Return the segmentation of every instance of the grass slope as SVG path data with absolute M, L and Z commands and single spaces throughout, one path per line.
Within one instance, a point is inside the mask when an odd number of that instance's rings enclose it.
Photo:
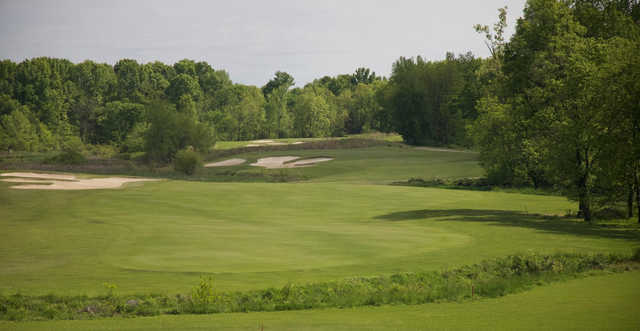
M 285 177 L 305 179 L 315 182 L 367 183 L 386 184 L 400 180 L 406 180 L 412 177 L 429 178 L 437 177 L 444 178 L 452 178 L 481 176 L 483 171 L 477 162 L 478 154 L 469 152 L 443 152 L 423 150 L 400 145 L 350 149 L 304 150 L 293 150 L 273 152 L 252 152 L 243 154 L 233 155 L 232 158 L 244 158 L 248 161 L 243 165 L 230 167 L 210 168 L 204 168 L 201 174 L 204 178 L 222 178 L 228 180 L 252 180 L 270 175 L 281 175 Z M 314 157 L 332 157 L 334 161 L 324 162 L 311 167 L 288 169 L 275 169 L 269 170 L 248 165 L 258 159 L 266 156 L 297 156 L 305 158 Z M 232 157 L 225 157 L 213 161 L 223 160 Z
M 561 214 L 575 206 L 564 198 L 506 193 L 478 192 L 390 186 L 325 183 L 213 183 L 166 181 L 129 187 L 123 190 L 57 191 L 11 190 L 5 182 L 0 187 L 0 198 L 6 203 L 0 210 L 0 289 L 5 293 L 21 292 L 27 294 L 104 294 L 103 282 L 116 283 L 119 293 L 148 292 L 172 293 L 188 291 L 202 275 L 212 275 L 219 290 L 243 290 L 283 285 L 289 282 L 311 282 L 361 276 L 440 269 L 524 251 L 629 252 L 637 242 L 638 232 L 598 228 L 568 220 L 537 215 Z
M 640 272 L 635 271 L 621 274 L 605 275 L 579 279 L 537 288 L 527 292 L 499 298 L 460 303 L 429 304 L 414 306 L 393 306 L 266 313 L 243 313 L 183 316 L 164 316 L 147 318 L 80 321 L 29 322 L 21 323 L 0 322 L 0 328 L 18 330 L 154 330 L 161 329 L 184 330 L 380 330 L 420 330 L 435 329 L 458 330 L 615 330 L 634 330 L 640 325 L 640 306 L 636 303 L 640 293 Z

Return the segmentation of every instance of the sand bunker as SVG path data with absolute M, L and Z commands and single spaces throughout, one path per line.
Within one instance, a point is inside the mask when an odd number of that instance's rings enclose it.
M 36 173 L 28 172 L 14 172 L 10 173 L 6 173 L 0 174 L 0 176 L 10 177 L 31 178 L 45 179 L 64 180 L 74 180 L 77 178 L 73 175 L 51 174 Z
M 252 163 L 251 166 L 258 166 L 270 169 L 291 168 L 312 166 L 320 162 L 324 162 L 329 161 L 334 159 L 330 158 L 314 158 L 294 161 L 300 159 L 300 157 L 290 156 L 283 156 L 281 157 L 271 157 L 263 158 L 259 159 L 256 163 Z
M 305 142 L 298 141 L 291 143 L 281 142 L 277 142 L 273 140 L 267 139 L 263 139 L 259 140 L 255 140 L 246 145 L 246 147 L 251 147 L 272 146 L 278 146 L 292 144 L 290 145 L 295 145 L 304 143 Z
M 232 166 L 239 165 L 245 163 L 246 161 L 245 159 L 235 158 L 227 160 L 209 163 L 205 164 L 204 167 L 215 167 Z
M 29 183 L 26 185 L 11 186 L 11 188 L 18 189 L 34 189 L 57 190 L 77 190 L 100 189 L 109 189 L 118 188 L 126 183 L 152 181 L 158 181 L 154 179 L 132 178 L 118 177 L 94 178 L 86 179 L 78 179 L 72 175 L 45 174 L 37 173 L 25 173 L 16 172 L 12 173 L 4 173 L 0 175 L 4 177 L 17 177 L 11 178 L 1 179 L 5 182 L 24 183 Z
M 298 167 L 315 165 L 317 163 L 329 161 L 334 160 L 331 158 L 313 158 L 309 159 L 306 159 L 297 161 L 290 163 L 286 164 L 288 165 L 292 165 L 294 167 Z

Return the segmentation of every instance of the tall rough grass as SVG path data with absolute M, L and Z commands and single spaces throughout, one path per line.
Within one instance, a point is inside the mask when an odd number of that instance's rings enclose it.
M 202 278 L 189 295 L 147 295 L 119 296 L 111 289 L 107 295 L 96 297 L 78 296 L 74 297 L 54 296 L 26 296 L 22 295 L 0 296 L 0 319 L 13 320 L 82 319 L 116 316 L 145 316 L 163 314 L 194 314 L 263 311 L 297 310 L 335 307 L 340 308 L 377 305 L 400 304 L 412 305 L 432 302 L 459 301 L 485 297 L 496 297 L 525 290 L 536 285 L 577 276 L 588 271 L 605 269 L 615 271 L 639 267 L 640 253 L 632 255 L 599 254 L 595 255 L 571 254 L 540 255 L 534 253 L 508 256 L 450 270 L 419 273 L 406 273 L 375 277 L 357 277 L 336 281 L 301 285 L 289 284 L 282 287 L 240 292 L 217 292 L 212 278 Z

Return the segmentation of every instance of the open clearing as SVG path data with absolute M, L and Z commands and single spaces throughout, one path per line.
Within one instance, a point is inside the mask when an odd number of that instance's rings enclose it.
M 2 181 L 16 183 L 25 183 L 28 185 L 19 185 L 11 186 L 12 189 L 58 190 L 83 190 L 112 189 L 119 188 L 128 183 L 144 182 L 153 181 L 157 181 L 157 179 L 118 177 L 90 178 L 85 178 L 79 179 L 71 175 L 67 175 L 40 173 L 31 173 L 12 172 L 0 174 L 0 176 L 13 178 L 0 179 Z

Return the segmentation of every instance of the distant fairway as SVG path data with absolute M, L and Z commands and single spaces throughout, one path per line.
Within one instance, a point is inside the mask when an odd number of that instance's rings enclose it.
M 382 147 L 351 150 L 302 151 L 298 155 L 327 154 L 337 159 L 310 168 L 290 169 L 309 176 L 313 181 L 296 183 L 217 183 L 174 181 L 147 183 L 118 190 L 59 192 L 8 189 L 9 183 L 1 183 L 0 236 L 0 289 L 6 293 L 103 294 L 105 282 L 117 284 L 119 293 L 184 293 L 194 286 L 201 275 L 213 275 L 217 289 L 242 290 L 282 285 L 406 271 L 436 270 L 525 251 L 555 252 L 630 251 L 635 242 L 632 233 L 591 227 L 574 221 L 539 215 L 561 215 L 577 206 L 563 197 L 374 185 L 361 183 L 400 180 L 413 176 L 441 173 L 454 177 L 477 172 L 473 154 Z
M 220 161 L 231 158 L 242 158 L 248 160 L 243 165 L 235 166 L 203 169 L 204 177 L 219 174 L 226 177 L 221 180 L 254 180 L 265 174 L 279 174 L 283 173 L 289 176 L 315 182 L 326 182 L 386 184 L 395 181 L 403 181 L 413 177 L 426 178 L 437 178 L 479 177 L 483 175 L 483 171 L 477 161 L 478 153 L 445 152 L 422 150 L 408 146 L 400 145 L 404 147 L 378 147 L 346 149 L 310 150 L 302 149 L 263 153 L 252 152 L 220 158 L 214 161 Z M 297 156 L 306 158 L 319 157 L 329 157 L 335 160 L 309 167 L 290 169 L 274 169 L 270 170 L 259 167 L 255 167 L 248 165 L 265 156 Z M 236 176 L 228 177 L 231 172 Z

